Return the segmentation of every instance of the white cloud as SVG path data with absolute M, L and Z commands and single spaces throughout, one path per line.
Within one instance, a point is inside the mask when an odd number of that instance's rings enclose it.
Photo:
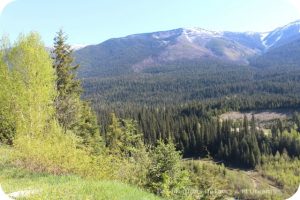
M 289 0 L 287 1 L 291 3 L 291 5 L 293 5 L 300 13 L 300 0 Z
M 1 14 L 5 7 L 9 4 L 15 0 L 0 0 L 0 14 Z

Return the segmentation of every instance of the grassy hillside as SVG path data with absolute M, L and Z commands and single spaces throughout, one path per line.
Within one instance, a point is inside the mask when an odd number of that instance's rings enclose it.
M 201 160 L 190 160 L 184 161 L 186 167 L 193 171 L 192 178 L 202 192 L 201 194 L 205 196 L 206 192 L 210 192 L 210 196 L 216 198 L 220 195 L 224 194 L 228 197 L 234 196 L 243 199 L 285 199 L 293 194 L 297 185 L 299 177 L 297 174 L 299 170 L 297 166 L 299 161 L 288 162 L 280 161 L 284 158 L 278 160 L 275 157 L 264 162 L 262 166 L 256 170 L 246 170 L 229 168 L 207 159 Z M 20 191 L 33 191 L 32 195 L 17 199 L 36 200 L 46 199 L 53 200 L 74 200 L 91 199 L 104 200 L 108 199 L 115 200 L 161 200 L 161 198 L 135 187 L 116 181 L 94 180 L 81 178 L 73 175 L 56 176 L 43 173 L 34 173 L 14 166 L 9 163 L 10 155 L 14 152 L 9 148 L 0 147 L 0 183 L 3 189 L 7 194 Z M 281 167 L 288 170 L 282 170 L 278 174 L 279 163 L 282 163 Z M 291 180 L 292 175 L 294 178 L 292 183 Z M 213 196 L 211 192 L 217 192 Z
M 3 189 L 7 194 L 20 191 L 32 190 L 34 194 L 22 199 L 31 200 L 44 200 L 42 199 L 53 200 L 57 199 L 62 200 L 74 200 L 91 199 L 104 200 L 108 199 L 113 200 L 139 200 L 143 199 L 148 200 L 160 200 L 161 198 L 155 196 L 136 187 L 131 186 L 115 181 L 98 181 L 85 179 L 75 176 L 70 175 L 68 176 L 57 176 L 39 173 L 34 173 L 18 168 L 12 166 L 7 163 L 8 156 L 11 152 L 10 150 L 2 147 L 0 147 L 0 183 Z

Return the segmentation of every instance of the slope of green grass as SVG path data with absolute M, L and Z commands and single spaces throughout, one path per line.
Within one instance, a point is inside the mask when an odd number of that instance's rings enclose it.
M 11 152 L 9 149 L 0 147 L 0 183 L 3 189 L 6 193 L 10 193 L 19 191 L 30 190 L 35 191 L 35 194 L 28 197 L 20 198 L 18 199 L 35 200 L 41 200 L 45 199 L 50 200 L 57 200 L 55 199 L 64 200 L 108 200 L 106 199 L 114 200 L 160 200 L 160 198 L 136 187 L 127 185 L 116 181 L 100 181 L 85 179 L 75 176 L 57 176 L 46 174 L 30 172 L 22 169 L 17 168 L 8 164 L 8 156 Z

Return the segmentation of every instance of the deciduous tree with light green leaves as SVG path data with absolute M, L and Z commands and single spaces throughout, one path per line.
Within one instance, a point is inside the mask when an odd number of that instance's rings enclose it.
M 16 116 L 16 134 L 32 137 L 44 134 L 46 133 L 47 126 L 51 120 L 53 120 L 55 116 L 53 102 L 56 95 L 56 91 L 54 85 L 55 76 L 54 69 L 51 67 L 52 63 L 49 55 L 40 39 L 39 35 L 35 33 L 32 33 L 27 36 L 21 36 L 14 46 L 11 49 L 8 55 L 8 64 L 10 67 L 12 83 L 12 88 L 11 89 L 13 93 L 10 99 L 14 107 L 13 112 L 14 116 Z
M 13 139 L 15 134 L 15 127 L 13 111 L 13 105 L 11 101 L 12 95 L 12 81 L 9 70 L 8 65 L 8 58 L 9 42 L 7 38 L 3 37 L 1 41 L 0 54 L 0 92 L 0 143 L 7 144 L 11 145 L 13 143 Z
M 27 35 L 21 35 L 19 38 L 12 46 L 7 46 L 3 41 L 4 46 L 0 51 L 0 79 L 2 83 L 0 87 L 1 91 L 0 98 L 0 107 L 1 115 L 0 130 L 1 143 L 13 143 L 14 155 L 12 159 L 12 164 L 16 164 L 33 171 L 47 172 L 55 174 L 75 173 L 86 176 L 93 174 L 94 176 L 101 177 L 105 172 L 104 165 L 97 165 L 107 158 L 101 157 L 91 156 L 89 148 L 84 147 L 80 149 L 81 144 L 86 142 L 92 144 L 87 138 L 82 139 L 71 130 L 64 132 L 56 117 L 55 100 L 57 96 L 56 84 L 56 75 L 50 55 L 46 49 L 37 33 L 31 33 Z M 80 109 L 79 123 L 77 131 L 85 135 L 89 134 L 96 138 L 91 134 L 97 133 L 96 120 L 90 107 L 86 103 L 82 103 Z M 97 149 L 90 145 L 94 153 Z

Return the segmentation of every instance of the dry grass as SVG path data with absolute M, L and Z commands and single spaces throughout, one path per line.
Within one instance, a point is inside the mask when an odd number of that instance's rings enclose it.
M 250 120 L 254 114 L 255 119 L 262 122 L 263 121 L 269 121 L 277 119 L 286 119 L 291 117 L 292 115 L 296 110 L 288 109 L 279 109 L 275 110 L 262 110 L 258 111 L 240 112 L 228 112 L 221 115 L 220 118 L 223 120 L 229 120 L 227 119 L 236 120 L 242 120 L 244 117 L 245 116 Z

